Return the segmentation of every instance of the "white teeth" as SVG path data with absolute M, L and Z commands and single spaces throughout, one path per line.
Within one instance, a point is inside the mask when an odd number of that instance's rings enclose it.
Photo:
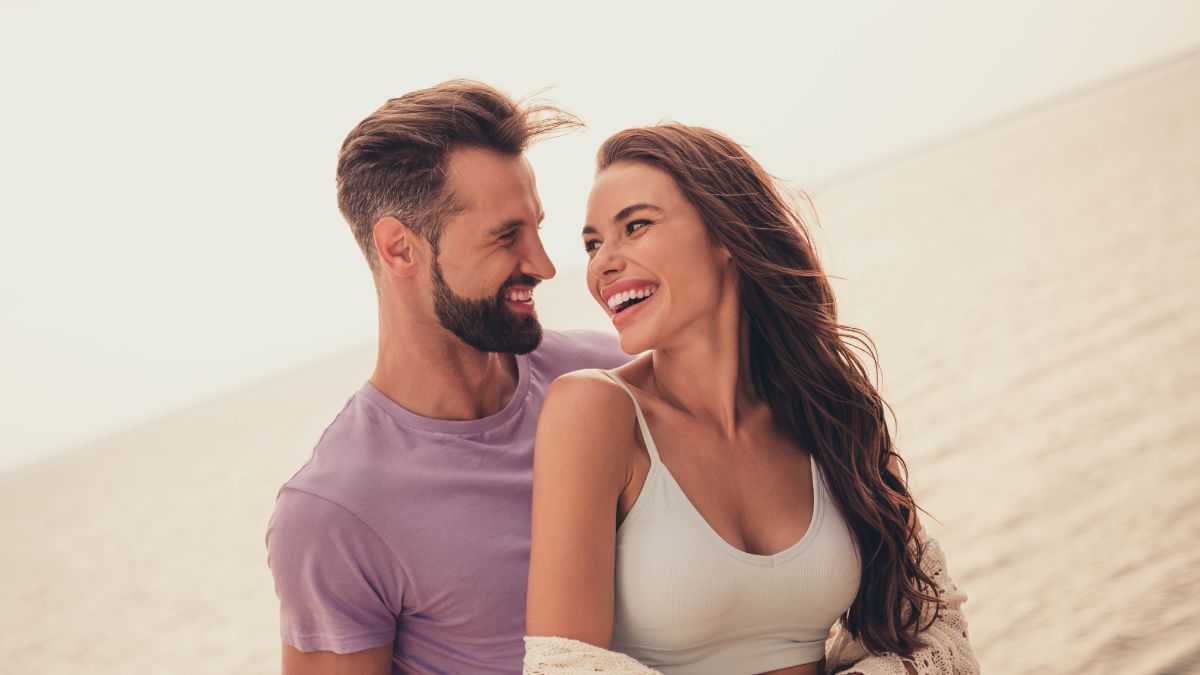
M 505 296 L 508 300 L 516 302 L 530 302 L 532 297 L 532 291 L 514 291 L 509 293 Z
M 657 286 L 648 286 L 643 288 L 617 293 L 610 297 L 607 302 L 608 306 L 614 311 L 622 304 L 627 302 L 632 299 L 648 297 L 657 291 Z

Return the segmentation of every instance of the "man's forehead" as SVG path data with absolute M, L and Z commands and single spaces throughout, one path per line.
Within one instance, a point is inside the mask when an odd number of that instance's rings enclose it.
M 523 153 L 514 155 L 499 152 L 491 149 L 474 146 L 459 146 L 450 150 L 446 157 L 445 165 L 448 178 L 462 180 L 485 180 L 492 177 L 501 178 L 516 178 L 526 181 L 533 182 L 532 166 Z
M 483 220 L 479 224 L 491 228 L 509 221 L 534 219 L 536 224 L 543 216 L 541 203 L 537 191 L 532 166 L 524 154 L 508 155 L 482 148 L 468 147 L 452 150 L 447 159 L 447 187 L 461 208 L 460 213 L 472 215 L 472 220 Z

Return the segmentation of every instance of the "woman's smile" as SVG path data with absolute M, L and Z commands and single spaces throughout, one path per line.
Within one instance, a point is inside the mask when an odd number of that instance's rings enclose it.
M 645 311 L 645 307 L 655 299 L 656 293 L 652 291 L 646 295 L 634 297 L 621 303 L 615 308 L 611 318 L 614 327 L 619 330 L 626 325 L 636 317 Z
M 659 283 L 643 279 L 630 279 L 613 283 L 599 290 L 600 299 L 607 307 L 614 325 L 618 329 L 629 321 L 635 314 L 640 313 L 640 307 L 652 299 L 659 289 Z M 634 308 L 639 308 L 639 312 L 634 312 Z

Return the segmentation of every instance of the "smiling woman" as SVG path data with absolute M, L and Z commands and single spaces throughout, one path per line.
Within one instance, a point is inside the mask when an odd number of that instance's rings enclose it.
M 642 356 L 612 371 L 573 373 L 552 384 L 542 412 L 535 451 L 533 533 L 528 600 L 526 673 L 551 673 L 546 654 L 576 648 L 579 665 L 608 647 L 660 672 L 816 675 L 826 668 L 826 643 L 835 625 L 843 637 L 827 658 L 838 666 L 846 653 L 914 673 L 949 664 L 958 672 L 977 672 L 959 606 L 963 599 L 949 579 L 937 545 L 924 533 L 885 419 L 887 407 L 867 373 L 874 349 L 864 332 L 839 324 L 833 292 L 812 247 L 806 226 L 766 173 L 738 144 L 708 129 L 671 124 L 619 132 L 601 146 L 583 239 L 589 258 L 587 287 L 618 330 L 623 351 Z
M 677 333 L 680 324 L 696 320 L 696 313 L 708 311 L 710 303 L 721 300 L 732 288 L 721 286 L 721 268 L 728 263 L 728 254 L 715 248 L 697 210 L 676 187 L 670 175 L 643 162 L 624 161 L 604 168 L 597 176 L 589 203 L 589 223 L 584 230 L 585 249 L 589 256 L 589 289 L 601 304 L 609 308 L 626 353 L 635 354 L 650 348 L 655 330 Z M 633 328 L 634 320 L 645 315 L 652 305 L 671 315 L 671 325 Z M 653 258 L 653 271 L 637 262 Z M 636 302 L 637 298 L 653 297 L 653 302 Z M 624 269 L 628 263 L 633 273 Z M 616 295 L 617 307 L 611 302 Z

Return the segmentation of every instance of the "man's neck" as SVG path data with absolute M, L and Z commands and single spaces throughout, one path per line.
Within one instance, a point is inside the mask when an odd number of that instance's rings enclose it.
M 371 384 L 395 403 L 415 414 L 428 418 L 450 420 L 473 420 L 496 414 L 508 405 L 518 386 L 518 369 L 515 355 L 509 354 L 482 352 L 467 345 L 439 325 L 422 330 L 406 330 L 401 334 L 387 330 L 381 322 L 380 338 L 376 368 L 370 379 Z

